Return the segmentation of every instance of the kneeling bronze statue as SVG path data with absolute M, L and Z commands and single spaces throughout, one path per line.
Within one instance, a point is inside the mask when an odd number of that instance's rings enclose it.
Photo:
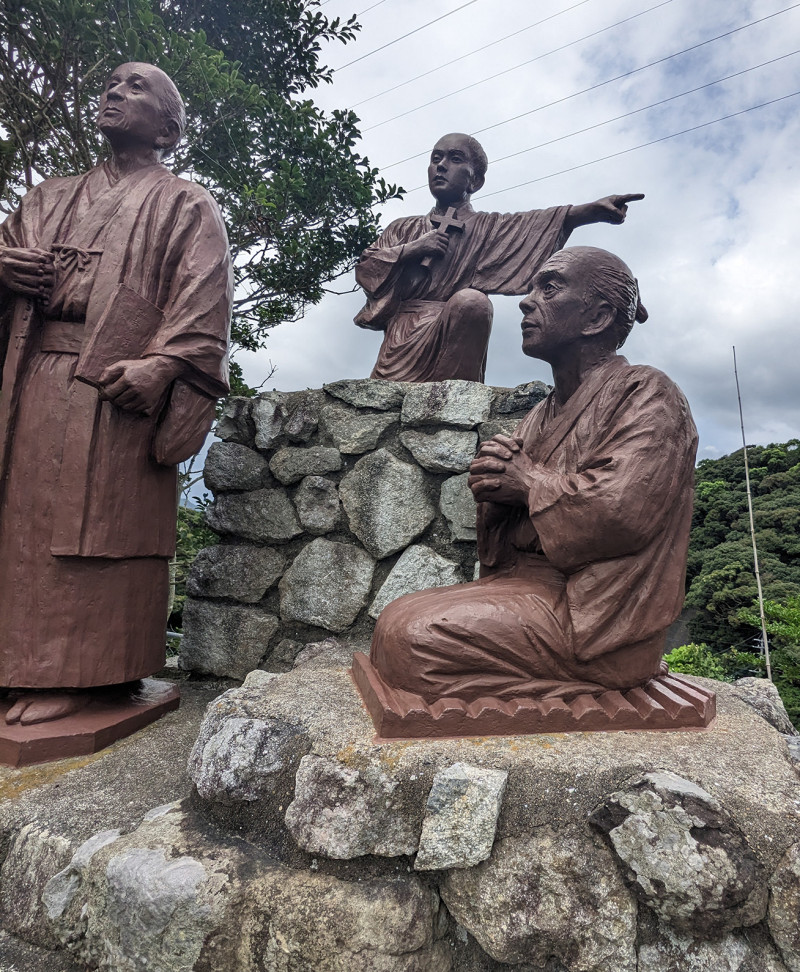
M 691 518 L 697 433 L 685 397 L 672 381 L 653 367 L 629 364 L 618 352 L 636 322 L 647 319 L 633 274 L 617 256 L 592 247 L 575 247 L 555 253 L 536 274 L 531 292 L 521 303 L 523 352 L 551 364 L 554 389 L 520 424 L 511 437 L 499 435 L 484 442 L 471 466 L 469 485 L 478 504 L 479 581 L 417 592 L 394 601 L 381 614 L 374 633 L 369 661 L 357 659 L 354 674 L 382 735 L 448 735 L 619 728 L 671 728 L 706 725 L 714 716 L 712 695 L 681 679 L 670 677 L 662 660 L 666 630 L 681 611 Z

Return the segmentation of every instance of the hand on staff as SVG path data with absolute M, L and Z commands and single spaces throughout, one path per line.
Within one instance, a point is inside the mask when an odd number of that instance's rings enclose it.
M 490 502 L 508 505 L 527 506 L 529 491 L 535 479 L 535 466 L 521 448 L 522 440 L 499 434 L 482 444 L 476 457 L 471 464 L 468 484 L 477 502 Z
M 153 355 L 142 359 L 124 360 L 106 368 L 100 377 L 101 388 L 100 397 L 125 410 L 150 415 L 156 410 L 168 386 L 183 370 L 183 364 L 176 359 L 161 355 Z
M 37 297 L 41 300 L 47 299 L 52 291 L 55 279 L 54 257 L 51 251 L 37 248 L 0 247 L 0 284 L 10 291 L 30 297 Z

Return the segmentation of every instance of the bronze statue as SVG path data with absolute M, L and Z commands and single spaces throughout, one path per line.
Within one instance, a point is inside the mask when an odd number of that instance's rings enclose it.
M 596 222 L 623 223 L 629 202 L 643 198 L 642 194 L 611 196 L 586 204 L 512 214 L 475 212 L 469 198 L 483 186 L 488 163 L 483 147 L 471 136 L 457 133 L 444 136 L 433 147 L 428 168 L 428 184 L 436 203 L 429 215 L 394 220 L 374 245 L 365 250 L 356 268 L 356 279 L 367 295 L 367 303 L 354 320 L 361 327 L 386 332 L 371 378 L 423 382 L 451 379 L 483 381 L 493 310 L 487 294 L 525 295 L 536 271 L 549 256 L 564 246 L 574 228 Z
M 636 321 L 646 320 L 635 279 L 620 258 L 596 248 L 576 247 L 554 253 L 534 275 L 531 293 L 521 302 L 523 353 L 548 362 L 553 370 L 554 389 L 520 424 L 512 437 L 498 435 L 484 442 L 471 466 L 469 483 L 478 504 L 479 581 L 417 592 L 393 601 L 380 615 L 372 641 L 370 660 L 355 674 L 362 691 L 369 681 L 388 708 L 426 711 L 432 725 L 452 700 L 480 708 L 477 700 L 496 699 L 501 725 L 511 711 L 503 704 L 521 698 L 567 702 L 578 697 L 603 697 L 608 711 L 632 707 L 620 695 L 667 674 L 662 659 L 666 630 L 682 608 L 693 495 L 693 476 L 697 436 L 687 402 L 678 388 L 659 370 L 630 363 L 617 352 Z M 675 679 L 661 694 L 678 711 Z M 649 703 L 636 696 L 644 714 Z M 703 723 L 714 715 L 706 705 Z
M 31 190 L 0 230 L 0 359 L 3 363 L 0 432 L 0 686 L 11 690 L 5 721 L 10 726 L 60 720 L 84 709 L 105 687 L 134 682 L 164 667 L 169 560 L 175 549 L 177 464 L 197 451 L 211 427 L 216 399 L 228 392 L 227 350 L 233 278 L 225 228 L 216 204 L 201 186 L 175 177 L 160 161 L 179 141 L 187 119 L 172 79 L 151 64 L 127 63 L 113 71 L 99 99 L 98 126 L 111 147 L 111 158 L 80 176 L 47 180 Z

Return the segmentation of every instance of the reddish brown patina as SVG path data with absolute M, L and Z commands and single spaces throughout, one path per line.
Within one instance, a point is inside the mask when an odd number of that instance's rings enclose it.
M 225 229 L 215 203 L 200 186 L 175 177 L 160 161 L 178 142 L 186 121 L 183 107 L 171 79 L 150 64 L 125 64 L 112 73 L 101 97 L 97 123 L 112 148 L 112 158 L 81 176 L 44 181 L 0 227 L 0 354 L 4 358 L 0 427 L 0 686 L 13 690 L 5 722 L 22 726 L 73 715 L 90 703 L 93 689 L 141 679 L 163 667 L 169 558 L 174 553 L 177 463 L 196 452 L 210 428 L 216 398 L 227 393 L 227 347 L 233 279 Z
M 626 693 L 642 689 L 663 708 L 664 691 L 685 696 L 672 682 L 662 682 L 665 631 L 681 611 L 692 506 L 697 434 L 684 396 L 663 373 L 647 366 L 632 366 L 617 352 L 635 321 L 647 318 L 633 277 L 624 262 L 605 251 L 580 246 L 553 255 L 535 275 L 531 292 L 521 304 L 524 353 L 547 361 L 553 368 L 554 390 L 522 421 L 512 437 L 499 435 L 483 443 L 471 467 L 469 483 L 478 504 L 479 581 L 417 592 L 394 601 L 381 614 L 374 633 L 369 662 L 360 663 L 355 674 L 376 719 L 403 735 L 427 735 L 447 724 L 446 735 L 510 730 L 519 711 L 519 732 L 549 726 L 543 712 L 552 711 L 552 731 L 583 728 L 654 728 L 706 725 L 713 716 L 713 704 L 667 706 L 663 725 L 651 716 L 636 723 L 636 704 Z M 585 715 L 586 700 L 596 699 L 591 719 Z M 476 722 L 476 707 L 486 711 Z
M 429 188 L 437 203 L 430 214 L 394 220 L 374 245 L 365 251 L 356 268 L 356 277 L 368 300 L 354 320 L 361 327 L 386 332 L 372 377 L 401 381 L 423 382 L 450 379 L 483 381 L 493 308 L 487 294 L 526 295 L 536 271 L 549 256 L 564 245 L 574 228 L 595 222 L 623 223 L 629 202 L 643 198 L 641 194 L 610 196 L 590 203 L 510 214 L 474 211 L 469 200 L 483 185 L 488 162 L 482 147 L 473 137 L 455 132 L 440 139 L 433 148 L 428 169 Z

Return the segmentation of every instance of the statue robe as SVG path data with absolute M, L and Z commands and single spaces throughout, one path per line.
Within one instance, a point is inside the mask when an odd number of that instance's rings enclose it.
M 570 206 L 512 214 L 476 212 L 466 203 L 455 216 L 466 224 L 463 232 L 451 232 L 447 251 L 427 269 L 401 262 L 404 246 L 435 229 L 428 215 L 393 220 L 375 244 L 365 251 L 356 267 L 356 279 L 367 295 L 367 303 L 354 320 L 357 326 L 386 332 L 371 378 L 421 382 L 455 377 L 483 381 L 491 315 L 481 337 L 469 349 L 467 369 L 457 375 L 443 373 L 440 364 L 445 349 L 461 339 L 459 333 L 451 333 L 458 325 L 445 304 L 456 294 L 469 288 L 484 294 L 523 295 L 530 291 L 532 278 L 547 258 L 564 245 L 569 235 L 563 227 Z
M 51 248 L 56 255 L 56 285 L 47 306 L 17 295 L 0 293 L 0 355 L 5 347 L 0 422 L 0 685 L 23 688 L 88 687 L 132 681 L 163 667 L 169 558 L 174 553 L 178 462 L 198 451 L 212 423 L 216 398 L 227 393 L 227 347 L 233 278 L 225 230 L 218 208 L 205 190 L 156 165 L 117 179 L 106 163 L 81 176 L 46 181 L 24 196 L 20 209 L 0 225 L 0 246 Z M 78 353 L 103 316 L 119 284 L 124 284 L 163 311 L 163 320 L 144 353 L 176 357 L 186 364 L 185 375 L 173 384 L 159 414 L 148 418 L 101 401 L 95 388 L 73 379 Z M 111 319 L 105 323 L 124 341 L 128 321 Z
M 568 696 L 640 685 L 659 672 L 666 630 L 679 613 L 684 599 L 685 566 L 691 522 L 697 434 L 684 396 L 664 374 L 647 366 L 631 366 L 620 355 L 595 370 L 559 411 L 552 394 L 533 409 L 514 432 L 540 471 L 525 508 L 482 502 L 478 510 L 478 544 L 482 575 L 477 582 L 413 593 L 390 603 L 380 616 L 373 637 L 370 660 L 388 685 L 419 694 L 430 702 L 448 695 L 471 701 L 481 697 Z

